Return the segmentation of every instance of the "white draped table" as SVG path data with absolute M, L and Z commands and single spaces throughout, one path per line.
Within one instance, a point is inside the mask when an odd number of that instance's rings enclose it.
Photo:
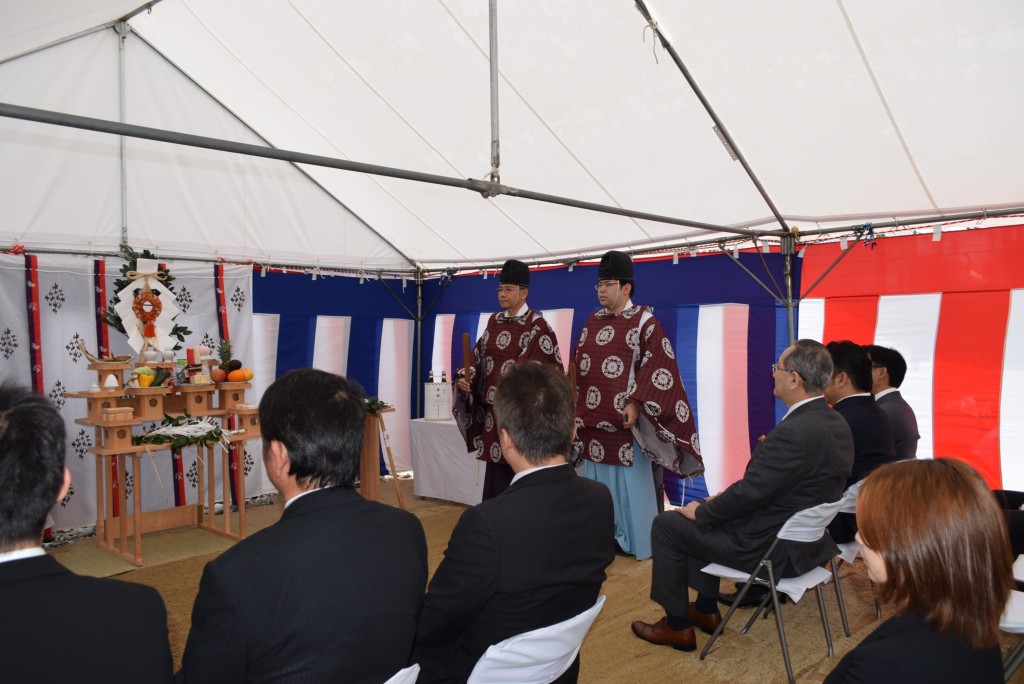
M 415 495 L 474 505 L 481 502 L 485 468 L 485 463 L 476 459 L 474 454 L 468 453 L 464 441 L 454 420 L 442 421 L 431 421 L 423 419 L 415 419 L 410 422 L 410 441 Z

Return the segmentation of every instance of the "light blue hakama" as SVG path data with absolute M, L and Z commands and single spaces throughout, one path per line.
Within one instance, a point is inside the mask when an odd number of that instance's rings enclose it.
M 633 442 L 634 462 L 632 466 L 612 466 L 584 460 L 583 476 L 605 484 L 610 490 L 614 505 L 615 539 L 623 550 L 635 556 L 638 561 L 652 557 L 651 530 L 653 520 L 657 514 L 657 506 L 651 462 Z

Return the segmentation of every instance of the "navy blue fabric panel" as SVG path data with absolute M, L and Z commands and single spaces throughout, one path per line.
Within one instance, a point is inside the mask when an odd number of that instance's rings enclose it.
M 351 320 L 350 337 L 347 363 L 348 377 L 357 381 L 361 384 L 368 396 L 377 396 L 378 386 L 382 326 L 382 319 L 363 316 L 353 316 Z
M 775 309 L 775 340 L 772 363 L 775 363 L 789 345 L 788 324 L 788 317 L 786 309 L 782 305 L 777 305 Z M 773 399 L 775 424 L 779 423 L 785 415 L 788 409 L 781 400 Z M 794 335 L 798 328 L 794 327 Z
M 392 295 L 385 286 L 374 278 L 367 278 L 362 286 L 356 277 L 320 277 L 315 281 L 308 275 L 270 272 L 265 276 L 253 275 L 253 313 L 289 313 L 294 314 L 346 316 L 367 316 L 379 318 L 395 318 L 410 319 L 414 317 Z M 401 280 L 388 280 L 389 285 L 399 298 L 413 313 L 416 309 L 415 287 L 410 284 L 403 293 L 401 289 Z
M 571 363 L 575 357 L 575 352 L 576 344 L 579 339 L 581 331 L 591 316 L 598 308 L 597 306 L 589 306 L 587 307 L 574 309 L 571 328 L 572 332 L 572 339 L 566 343 L 560 341 L 560 346 L 564 355 L 568 354 L 568 359 Z
M 635 303 L 663 307 L 709 303 L 734 302 L 748 303 L 773 301 L 768 294 L 724 254 L 681 259 L 679 265 L 673 265 L 670 259 L 640 262 L 634 265 L 634 278 L 637 289 Z M 596 292 L 597 264 L 576 266 L 571 274 L 566 267 L 532 271 L 529 304 L 534 309 L 571 308 L 588 312 L 584 319 L 598 307 Z M 497 277 L 491 274 L 486 281 L 480 276 L 455 276 L 439 299 L 435 313 L 493 312 L 497 310 Z M 740 261 L 766 282 L 770 282 L 758 254 L 740 254 Z M 782 257 L 778 254 L 763 255 L 777 282 L 782 282 Z M 424 287 L 424 302 L 431 302 L 442 284 L 438 281 L 429 281 Z
M 774 380 L 771 373 L 771 366 L 777 357 L 775 353 L 776 318 L 774 305 L 749 306 L 747 347 L 748 351 L 747 382 L 748 390 L 748 419 L 751 454 L 755 450 L 759 436 L 768 434 L 776 424 L 775 407 L 778 402 L 774 397 Z
M 292 369 L 312 366 L 316 321 L 315 315 L 297 314 L 288 314 L 282 313 L 279 317 L 279 323 L 278 342 L 276 360 L 276 380 Z
M 676 308 L 674 337 L 669 337 L 673 342 L 681 378 L 687 393 L 698 429 L 698 438 L 700 434 L 699 414 L 696 404 L 698 388 L 697 381 L 697 342 L 700 306 L 685 306 Z M 707 496 L 708 492 L 704 476 L 687 479 L 684 483 L 680 505 L 696 499 L 701 499 Z
M 383 327 L 382 319 L 363 316 L 353 316 L 351 320 L 350 337 L 347 363 L 348 377 L 360 383 L 368 396 L 376 396 L 378 391 L 381 339 Z M 387 474 L 382 451 L 378 454 L 380 475 Z M 393 404 L 394 398 L 383 397 L 383 401 Z
M 479 314 L 457 314 L 454 320 L 452 333 L 451 366 L 453 374 L 457 373 L 459 369 L 463 367 L 464 361 L 462 341 L 464 333 L 469 335 L 471 350 L 477 341 L 477 331 L 479 320 Z
M 415 327 L 412 345 L 410 403 L 410 419 L 423 418 L 423 401 L 424 395 L 423 385 L 430 370 L 430 362 L 433 357 L 434 335 L 434 321 L 432 317 L 428 326 L 424 323 Z M 416 354 L 417 344 L 417 336 L 422 346 L 420 358 L 421 360 L 419 377 L 417 377 L 417 359 Z

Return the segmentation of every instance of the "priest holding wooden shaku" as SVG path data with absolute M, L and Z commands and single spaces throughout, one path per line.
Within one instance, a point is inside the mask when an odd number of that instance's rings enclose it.
M 529 361 L 552 364 L 563 370 L 556 334 L 539 311 L 531 310 L 526 301 L 529 293 L 530 271 L 524 262 L 509 259 L 502 267 L 498 289 L 498 301 L 502 311 L 491 316 L 484 332 L 470 354 L 467 334 L 463 341 L 467 378 L 464 370 L 457 381 L 453 413 L 470 452 L 475 452 L 478 459 L 487 462 L 482 499 L 486 500 L 501 494 L 510 484 L 514 474 L 502 455 L 493 413 L 493 403 L 498 383 L 514 364 Z

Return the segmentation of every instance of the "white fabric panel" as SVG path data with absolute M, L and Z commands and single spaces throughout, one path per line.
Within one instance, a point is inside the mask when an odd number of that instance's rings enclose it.
M 0 243 L 20 242 L 28 246 L 70 246 L 78 248 L 116 249 L 121 236 L 119 140 L 113 136 L 0 117 Z M 118 118 L 117 67 L 118 43 L 114 31 L 104 31 L 0 65 L 0 102 L 114 120 Z M 8 11 L 5 6 L 1 23 L 6 28 Z
M 96 327 L 93 302 L 92 260 L 62 256 L 39 256 L 38 283 L 40 311 L 40 342 L 42 350 L 43 382 L 40 392 L 47 395 L 55 403 L 64 419 L 67 436 L 66 466 L 72 474 L 72 490 L 67 498 L 52 510 L 57 530 L 95 523 L 96 510 L 95 489 L 95 459 L 86 449 L 95 444 L 94 428 L 77 425 L 73 421 L 86 415 L 86 404 L 83 399 L 64 399 L 64 392 L 88 389 L 97 379 L 96 373 L 87 369 L 88 361 L 77 346 L 77 339 L 83 339 L 91 349 L 95 350 Z M 129 481 L 122 491 L 130 492 L 135 482 Z M 143 509 L 148 510 L 149 497 L 144 497 Z
M 1024 422 L 1021 418 L 1024 414 L 1024 357 L 1020 352 L 1024 347 L 1024 290 L 1012 290 L 1004 350 L 1000 405 L 1000 453 L 1003 489 L 1024 491 Z
M 29 330 L 26 310 L 25 257 L 0 254 L 0 382 L 13 382 L 26 386 L 31 386 L 29 339 Z
M 243 367 L 252 368 L 255 352 L 252 319 L 252 277 L 253 273 L 251 265 L 224 265 L 224 277 L 225 299 L 229 333 L 235 358 L 243 362 Z M 262 440 L 255 439 L 244 442 L 244 457 L 246 498 L 275 491 L 265 472 L 262 456 Z M 254 386 L 246 391 L 246 403 L 257 403 L 263 394 L 257 394 Z
M 394 412 L 383 414 L 395 467 L 400 471 L 410 470 L 412 466 L 409 436 L 409 422 L 411 418 L 410 397 L 410 388 L 412 384 L 412 357 L 414 329 L 414 321 L 399 319 L 383 319 L 378 380 L 378 396 L 396 408 Z M 390 468 L 385 451 L 385 464 Z
M 328 263 L 347 263 L 374 266 L 406 266 L 410 263 L 370 233 L 369 228 L 295 168 L 283 162 L 133 139 L 129 144 L 129 172 L 133 180 L 129 187 L 129 213 L 133 244 L 191 253 L 218 253 L 243 259 L 272 260 L 307 260 L 310 256 Z M 135 38 L 128 43 L 128 92 L 130 96 L 130 118 L 133 123 L 261 145 L 265 143 L 140 40 Z
M 810 339 L 822 342 L 824 327 L 825 299 L 805 299 L 800 301 L 798 312 L 798 339 Z
M 559 350 L 561 354 L 564 369 L 568 372 L 568 366 L 572 359 L 573 346 L 575 341 L 571 339 L 572 333 L 573 309 L 557 309 L 553 310 L 545 310 L 541 313 L 554 331 L 557 339 Z
M 698 430 L 703 461 L 706 469 L 705 476 L 708 492 L 715 494 L 728 486 L 723 477 L 725 458 L 725 413 L 727 409 L 725 405 L 724 370 L 725 356 L 724 324 L 725 310 L 719 306 L 701 306 L 699 312 L 697 342 L 697 380 Z
M 921 437 L 917 453 L 918 458 L 933 458 L 933 386 L 935 349 L 941 301 L 941 293 L 916 295 L 881 296 L 879 300 L 875 339 L 875 344 L 897 349 L 904 357 L 908 365 L 908 371 L 900 390 L 904 398 L 914 410 Z
M 351 323 L 351 317 L 343 316 L 317 316 L 316 322 L 313 357 L 313 367 L 322 370 L 343 376 L 347 376 L 347 365 Z
M 428 374 L 432 371 L 435 379 L 439 381 L 441 371 L 445 372 L 448 379 L 452 378 L 451 359 L 452 344 L 458 344 L 461 350 L 462 340 L 452 340 L 455 314 L 441 314 L 436 316 L 434 330 L 432 356 L 429 368 L 425 369 Z M 419 380 L 426 382 L 427 377 L 425 376 Z M 461 351 L 456 355 L 461 357 Z
M 276 363 L 280 318 L 279 314 L 253 314 L 253 364 L 254 376 L 252 383 L 255 397 L 262 397 L 266 389 L 276 379 Z

